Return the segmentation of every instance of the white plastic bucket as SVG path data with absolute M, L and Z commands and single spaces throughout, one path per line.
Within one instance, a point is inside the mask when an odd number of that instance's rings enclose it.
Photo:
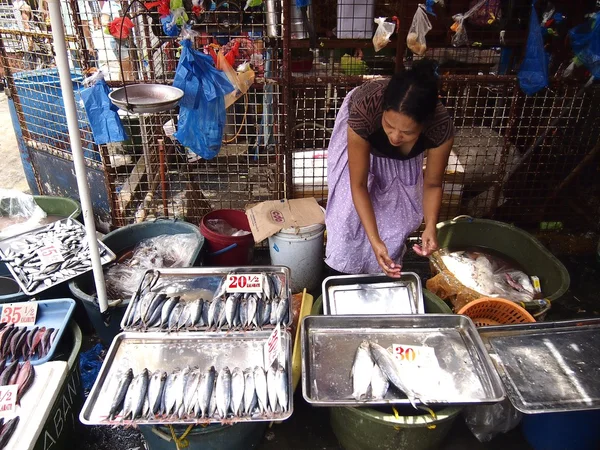
M 301 292 L 305 287 L 309 292 L 315 290 L 320 286 L 323 263 L 323 244 L 325 225 L 321 224 L 315 224 L 305 227 L 284 229 L 269 238 L 269 248 L 272 265 L 278 265 L 287 266 L 291 272 L 291 288 L 293 293 Z

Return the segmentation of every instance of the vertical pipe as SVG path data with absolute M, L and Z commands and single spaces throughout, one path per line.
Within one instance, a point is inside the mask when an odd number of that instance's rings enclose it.
M 59 73 L 68 127 L 74 165 L 80 199 L 89 246 L 93 272 L 100 308 L 100 312 L 105 312 L 108 308 L 104 276 L 99 252 L 95 226 L 83 152 L 71 76 L 67 56 L 67 47 L 63 30 L 64 30 L 59 0 L 48 0 L 48 5 L 52 30 L 54 48 L 56 56 L 56 63 Z
M 166 194 L 167 189 L 166 176 L 166 172 L 165 174 L 166 167 L 165 148 L 163 139 L 158 139 L 159 161 L 159 169 L 161 184 L 161 188 L 163 208 L 163 216 L 168 217 L 169 215 L 168 210 L 168 206 Z
M 283 74 L 284 82 L 283 89 L 285 117 L 283 119 L 285 123 L 285 143 L 283 147 L 285 156 L 285 190 L 286 198 L 292 198 L 293 194 L 293 180 L 292 176 L 293 166 L 292 161 L 293 129 L 295 122 L 293 111 L 293 94 L 292 90 L 293 80 L 291 68 L 291 61 L 292 57 L 291 52 L 291 22 L 292 0 L 282 0 L 283 12 L 283 54 L 282 58 L 283 64 Z

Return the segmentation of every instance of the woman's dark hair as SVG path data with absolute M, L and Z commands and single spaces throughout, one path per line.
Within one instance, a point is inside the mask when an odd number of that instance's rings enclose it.
M 419 61 L 414 62 L 412 68 L 396 74 L 392 77 L 384 93 L 384 110 L 393 110 L 406 115 L 421 125 L 434 115 L 438 100 L 438 89 L 437 62 L 427 59 L 423 59 Z

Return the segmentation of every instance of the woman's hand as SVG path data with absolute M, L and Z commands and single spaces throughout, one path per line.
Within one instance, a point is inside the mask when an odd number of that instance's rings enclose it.
M 372 247 L 379 265 L 387 276 L 395 278 L 399 278 L 401 271 L 401 265 L 395 263 L 389 256 L 387 248 L 383 241 L 380 240 L 372 244 Z
M 422 234 L 422 241 L 421 245 L 414 245 L 413 249 L 418 256 L 427 257 L 439 248 L 438 246 L 436 226 L 431 226 L 426 228 Z

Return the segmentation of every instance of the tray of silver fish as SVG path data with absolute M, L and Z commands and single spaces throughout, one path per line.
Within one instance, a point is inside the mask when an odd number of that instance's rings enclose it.
M 392 403 L 401 404 L 480 404 L 500 402 L 505 396 L 504 389 L 472 321 L 467 316 L 429 314 L 425 315 L 383 316 L 308 316 L 303 320 L 301 333 L 302 353 L 302 386 L 304 398 L 313 405 L 326 406 L 378 404 Z
M 519 411 L 530 414 L 535 413 L 560 412 L 595 409 L 600 409 L 600 319 L 589 319 L 574 321 L 539 323 L 480 328 L 479 332 L 497 368 L 511 402 Z
M 235 330 L 242 331 L 272 329 L 278 324 L 284 327 L 289 326 L 292 316 L 291 294 L 289 286 L 289 269 L 285 267 L 269 266 L 254 266 L 235 268 L 195 268 L 151 270 L 146 273 L 128 306 L 121 323 L 121 328 L 126 331 L 220 331 Z M 239 289 L 228 293 L 232 280 L 231 276 L 250 276 L 259 281 L 252 292 L 245 292 Z
M 81 423 L 92 425 L 232 423 L 238 422 L 284 420 L 292 415 L 293 407 L 291 364 L 291 334 L 286 331 L 281 333 L 281 350 L 273 365 L 267 369 L 265 347 L 271 333 L 265 330 L 251 333 L 224 332 L 214 333 L 120 333 L 113 341 L 94 385 L 80 414 Z
M 35 229 L 19 235 L 0 241 L 0 255 L 11 273 L 25 294 L 33 296 L 47 289 L 92 270 L 92 265 L 86 233 L 82 224 L 70 217 Z M 115 254 L 99 240 L 98 243 L 102 265 L 106 264 L 116 259 Z
M 421 281 L 417 274 L 410 272 L 403 272 L 399 279 L 388 277 L 384 275 L 349 275 L 328 277 L 322 282 L 324 315 L 371 315 L 400 314 L 424 314 L 424 306 Z

